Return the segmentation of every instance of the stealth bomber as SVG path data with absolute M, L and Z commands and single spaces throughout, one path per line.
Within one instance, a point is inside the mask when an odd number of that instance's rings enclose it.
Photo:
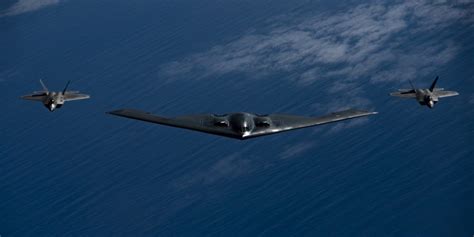
M 42 103 L 51 112 L 58 108 L 62 107 L 65 102 L 68 101 L 87 99 L 91 97 L 86 94 L 82 94 L 78 91 L 66 91 L 71 81 L 68 81 L 63 91 L 59 92 L 50 92 L 43 82 L 44 81 L 40 80 L 41 86 L 42 84 L 43 90 L 41 91 L 36 91 L 31 94 L 23 96 L 20 98 L 27 100 L 37 101 Z
M 444 88 L 436 88 L 436 84 L 439 78 L 437 75 L 430 88 L 426 89 L 416 89 L 410 81 L 410 86 L 411 84 L 412 89 L 400 89 L 396 92 L 391 93 L 389 95 L 404 98 L 409 98 L 416 99 L 420 105 L 425 105 L 431 109 L 432 109 L 439 100 L 441 98 L 460 95 L 455 91 L 445 91 Z
M 170 118 L 154 115 L 150 113 L 132 109 L 123 109 L 109 112 L 109 114 L 168 126 L 192 130 L 241 140 L 263 136 L 298 129 L 320 125 L 374 114 L 378 113 L 361 110 L 347 110 L 333 113 L 318 117 L 312 117 L 282 114 L 274 114 L 262 115 L 242 112 L 225 114 L 209 114 L 187 115 Z

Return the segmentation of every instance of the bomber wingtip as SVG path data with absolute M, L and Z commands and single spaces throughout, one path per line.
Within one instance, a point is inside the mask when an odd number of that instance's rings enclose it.
M 119 110 L 115 110 L 104 112 L 107 114 L 115 115 L 119 114 L 122 110 L 123 109 L 117 109 Z
M 122 115 L 133 112 L 133 110 L 124 108 L 125 109 L 119 109 L 111 111 L 106 112 L 107 114 L 118 115 Z
M 361 110 L 360 112 L 362 112 L 362 114 L 367 115 L 374 115 L 379 113 L 376 111 Z
M 371 115 L 378 114 L 378 112 L 376 111 L 362 110 L 362 109 L 360 110 L 354 110 L 357 112 L 364 115 Z

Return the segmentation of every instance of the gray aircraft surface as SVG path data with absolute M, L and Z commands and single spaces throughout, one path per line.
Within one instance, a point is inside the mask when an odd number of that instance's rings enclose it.
M 58 108 L 62 107 L 65 102 L 68 101 L 87 99 L 91 96 L 84 94 L 80 94 L 79 91 L 66 91 L 71 81 L 68 81 L 63 91 L 59 92 L 50 92 L 43 82 L 44 81 L 40 80 L 41 86 L 42 84 L 43 90 L 41 91 L 36 91 L 31 94 L 27 95 L 21 97 L 22 99 L 35 101 L 42 102 L 45 107 L 51 112 Z
M 311 117 L 281 114 L 277 114 L 261 115 L 241 112 L 218 115 L 214 114 L 189 115 L 170 118 L 157 116 L 146 112 L 130 109 L 123 109 L 114 111 L 108 113 L 114 115 L 169 126 L 187 129 L 217 135 L 238 139 L 242 140 L 272 134 L 334 122 L 375 114 L 378 112 L 372 112 L 360 110 L 347 110 L 333 113 L 319 117 Z
M 411 84 L 412 89 L 400 89 L 396 92 L 389 93 L 391 94 L 389 95 L 404 98 L 413 98 L 417 100 L 420 105 L 425 105 L 431 109 L 433 108 L 435 104 L 439 101 L 439 98 L 454 96 L 460 95 L 455 91 L 445 91 L 444 88 L 437 88 L 435 87 L 439 77 L 437 76 L 433 82 L 429 89 L 416 89 L 410 81 L 410 86 Z

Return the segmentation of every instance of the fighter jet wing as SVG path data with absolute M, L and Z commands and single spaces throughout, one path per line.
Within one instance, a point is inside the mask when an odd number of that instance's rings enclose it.
M 393 96 L 405 98 L 416 98 L 416 92 L 413 90 L 404 90 L 402 91 L 394 92 L 390 93 L 390 96 Z
M 90 98 L 90 96 L 85 94 L 73 93 L 67 93 L 67 91 L 64 95 L 64 100 L 67 101 L 79 100 L 86 99 Z
M 459 95 L 459 93 L 454 91 L 434 91 L 433 94 L 438 97 L 441 98 L 446 97 L 455 96 Z
M 132 109 L 123 109 L 119 110 L 108 112 L 110 114 L 123 117 L 140 120 L 153 123 L 169 126 L 187 129 L 197 131 L 218 135 L 234 138 L 239 138 L 238 134 L 229 127 L 221 126 L 216 126 L 213 121 L 214 117 L 210 114 L 194 115 L 181 116 L 172 118 L 167 118 L 150 114 L 150 113 Z
M 264 128 L 251 133 L 248 137 L 254 137 L 272 134 L 287 131 L 309 127 L 340 121 L 370 115 L 377 114 L 377 112 L 372 112 L 361 110 L 348 109 L 344 111 L 336 112 L 326 115 L 318 117 L 311 117 L 291 115 L 279 114 L 272 114 L 267 117 L 272 121 L 272 125 L 267 128 Z
M 32 94 L 21 96 L 22 99 L 36 101 L 43 101 L 44 99 L 47 95 L 46 93 L 35 93 L 33 94 Z

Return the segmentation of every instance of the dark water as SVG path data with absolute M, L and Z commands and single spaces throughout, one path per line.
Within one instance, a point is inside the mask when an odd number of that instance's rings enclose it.
M 473 138 L 474 86 L 472 5 L 454 6 L 469 14 L 432 29 L 416 33 L 408 33 L 420 27 L 413 25 L 392 37 L 402 43 L 394 46 L 392 39 L 383 44 L 397 58 L 370 72 L 381 76 L 395 62 L 401 65 L 400 71 L 424 60 L 432 63 L 414 68 L 417 86 L 429 85 L 434 75 L 441 75 L 440 86 L 459 91 L 461 96 L 443 99 L 433 111 L 419 106 L 413 101 L 402 101 L 386 96 L 389 91 L 407 86 L 407 72 L 395 72 L 395 80 L 377 81 L 368 74 L 361 74 L 348 81 L 348 74 L 338 75 L 306 84 L 297 82 L 300 75 L 318 66 L 325 76 L 337 66 L 331 63 L 283 68 L 277 62 L 270 68 L 264 59 L 224 72 L 213 71 L 198 60 L 211 58 L 224 59 L 220 54 L 235 55 L 245 50 L 235 46 L 245 35 L 270 40 L 301 23 L 318 16 L 331 19 L 334 14 L 345 14 L 363 3 L 355 2 L 338 5 L 322 2 L 298 1 L 76 1 L 70 0 L 25 13 L 0 17 L 0 87 L 2 91 L 0 122 L 0 236 L 49 235 L 119 235 L 198 236 L 203 235 L 238 236 L 470 236 L 474 233 Z M 377 110 L 380 114 L 361 121 L 322 126 L 243 142 L 113 117 L 103 112 L 125 107 L 130 107 L 170 116 L 189 113 L 246 111 L 261 113 L 281 112 L 307 115 L 322 114 L 341 105 Z M 71 87 L 93 95 L 90 100 L 68 103 L 60 110 L 50 113 L 38 104 L 17 98 L 39 88 L 38 78 L 43 78 L 49 87 L 60 91 L 67 80 L 73 80 Z M 177 68 L 199 67 L 200 73 L 162 73 L 172 62 L 177 62 Z M 284 44 L 275 43 L 268 53 L 270 59 L 283 54 L 276 54 Z M 341 85 L 350 84 L 349 90 L 329 92 L 339 81 Z M 451 56 L 430 52 L 431 48 L 443 50 L 445 44 Z M 405 52 L 422 52 L 411 63 Z M 281 32 L 270 34 L 276 23 Z M 11 2 L 0 5 L 6 9 L 12 6 Z M 358 64 L 347 63 L 355 70 Z

